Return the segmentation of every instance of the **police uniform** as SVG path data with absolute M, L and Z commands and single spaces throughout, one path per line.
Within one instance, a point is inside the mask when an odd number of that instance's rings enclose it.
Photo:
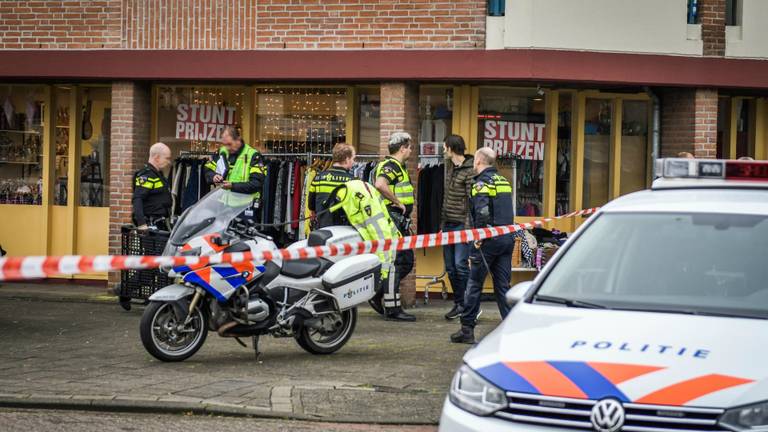
M 375 179 L 381 177 L 385 178 L 393 195 L 406 207 L 406 213 L 400 217 L 400 209 L 394 206 L 392 202 L 385 198 L 384 203 L 403 236 L 409 235 L 406 228 L 415 202 L 414 189 L 407 170 L 403 164 L 394 157 L 387 156 L 384 160 L 380 161 L 375 170 Z M 385 308 L 397 310 L 401 309 L 400 294 L 400 281 L 412 271 L 414 264 L 414 254 L 413 250 L 398 251 L 395 262 L 396 274 L 395 288 L 394 293 L 383 292 L 383 303 Z
M 136 226 L 147 225 L 154 225 L 162 229 L 168 228 L 164 219 L 169 217 L 172 204 L 172 198 L 168 179 L 151 164 L 147 164 L 134 174 L 134 179 L 132 200 L 133 216 L 133 221 Z
M 267 170 L 260 153 L 256 150 L 243 142 L 240 149 L 231 154 L 226 147 L 221 147 L 216 157 L 205 164 L 205 174 L 207 182 L 213 184 L 213 179 L 217 174 L 222 175 L 224 181 L 232 183 L 231 192 L 251 195 L 253 199 L 253 209 L 246 210 L 244 215 L 258 222 L 260 212 L 254 210 L 260 207 Z
M 339 200 L 330 207 L 331 213 L 343 213 L 348 223 L 356 229 L 364 241 L 376 240 L 381 241 L 398 239 L 401 235 L 387 211 L 380 194 L 374 187 L 360 180 L 352 179 L 338 189 L 336 195 Z M 393 264 L 395 260 L 395 249 L 384 251 L 378 250 L 376 254 L 382 262 L 381 279 L 381 286 L 379 292 L 383 291 L 393 293 L 395 280 L 392 276 Z
M 505 295 L 509 288 L 511 274 L 513 239 L 511 234 L 484 240 L 480 248 L 473 248 L 470 253 L 471 269 L 464 302 L 465 308 L 461 316 L 462 328 L 474 329 L 479 310 L 482 288 L 489 269 L 492 277 L 496 300 L 502 319 L 509 311 L 509 307 L 506 303 Z M 476 176 L 471 192 L 470 207 L 471 222 L 474 228 L 480 228 L 513 224 L 512 188 L 508 180 L 498 173 L 496 168 L 489 167 Z
M 314 178 L 309 187 L 308 200 L 308 208 L 317 214 L 316 229 L 337 225 L 349 225 L 346 216 L 343 212 L 333 212 L 325 211 L 335 204 L 339 202 L 338 196 L 331 197 L 331 194 L 341 186 L 354 178 L 351 172 L 341 167 L 333 166 L 329 169 L 318 173 Z

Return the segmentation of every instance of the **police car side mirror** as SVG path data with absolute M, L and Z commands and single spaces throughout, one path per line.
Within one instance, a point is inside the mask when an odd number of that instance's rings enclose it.
M 517 284 L 510 289 L 506 294 L 505 298 L 508 306 L 513 307 L 520 301 L 525 298 L 528 293 L 533 285 L 533 281 L 525 281 Z

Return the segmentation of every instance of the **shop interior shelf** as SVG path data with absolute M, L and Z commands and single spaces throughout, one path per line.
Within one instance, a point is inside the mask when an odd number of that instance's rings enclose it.
M 28 130 L 14 130 L 0 129 L 1 134 L 2 133 L 10 133 L 27 134 L 40 135 L 40 131 Z
M 0 160 L 0 163 L 7 164 L 12 164 L 31 165 L 38 165 L 39 163 L 40 162 L 20 161 Z
M 56 128 L 68 129 L 71 127 L 68 125 L 56 125 Z

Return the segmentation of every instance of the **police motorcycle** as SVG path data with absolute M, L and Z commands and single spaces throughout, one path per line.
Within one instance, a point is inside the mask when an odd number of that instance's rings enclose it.
M 264 263 L 252 262 L 181 266 L 161 269 L 175 279 L 175 283 L 159 290 L 151 296 L 140 323 L 140 334 L 143 345 L 150 354 L 162 361 L 182 361 L 192 356 L 201 348 L 209 331 L 217 332 L 221 337 L 232 337 L 245 347 L 240 338 L 251 336 L 257 357 L 259 336 L 293 337 L 300 347 L 312 354 L 330 354 L 344 346 L 353 333 L 357 318 L 357 306 L 368 302 L 380 288 L 381 261 L 374 253 L 347 257 L 333 257 L 283 261 L 278 259 Z M 276 246 L 270 237 L 260 234 L 252 222 L 246 221 L 239 216 L 251 206 L 252 197 L 217 188 L 183 214 L 173 228 L 164 255 L 175 256 L 210 256 L 222 253 L 252 252 L 256 257 L 265 251 L 276 251 Z M 353 227 L 336 226 L 314 231 L 304 240 L 291 245 L 288 249 L 360 241 L 361 237 Z

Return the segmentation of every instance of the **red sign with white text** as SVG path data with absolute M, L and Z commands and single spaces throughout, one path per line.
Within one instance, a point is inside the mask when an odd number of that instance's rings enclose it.
M 484 124 L 484 135 L 483 146 L 492 148 L 499 156 L 506 155 L 516 155 L 525 160 L 544 160 L 545 123 L 515 122 L 499 120 L 486 120 Z

